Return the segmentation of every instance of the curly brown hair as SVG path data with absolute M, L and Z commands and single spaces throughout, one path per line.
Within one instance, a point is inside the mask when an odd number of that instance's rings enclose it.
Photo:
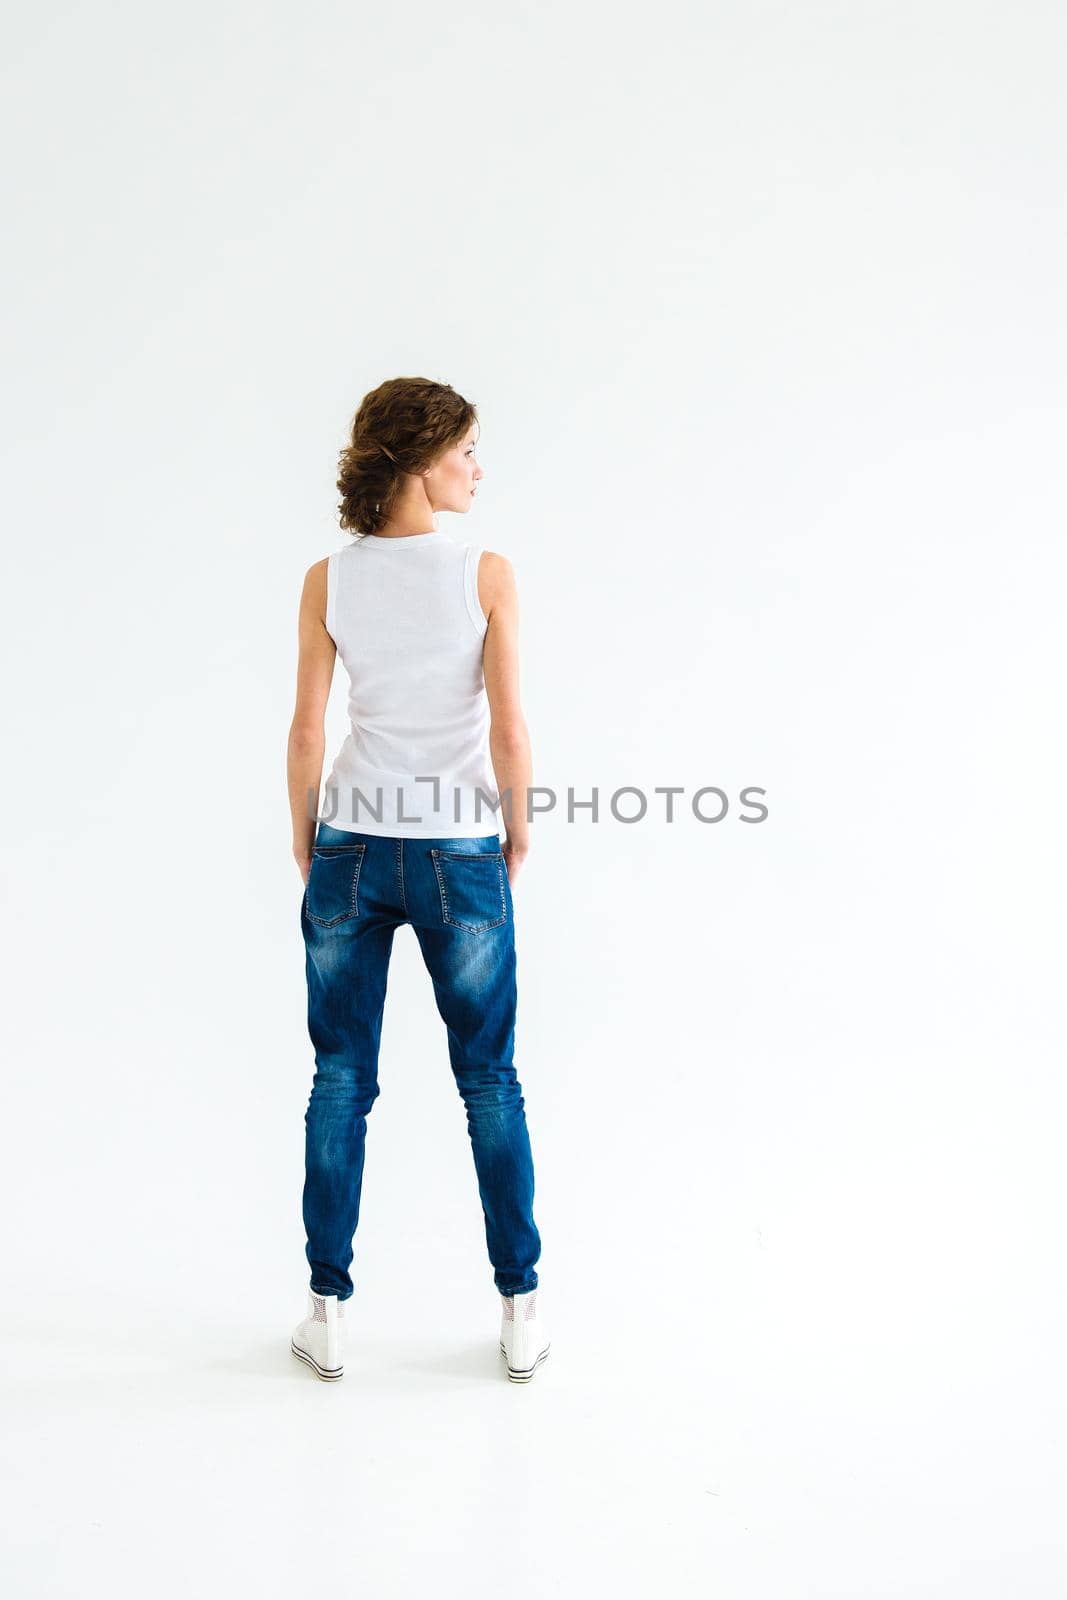
M 431 465 L 442 451 L 460 439 L 476 419 L 476 407 L 449 385 L 418 377 L 401 377 L 387 380 L 365 395 L 351 423 L 349 441 L 340 454 L 337 488 L 340 493 L 339 517 L 341 528 L 361 534 L 373 534 L 388 521 L 405 473 L 419 473 Z

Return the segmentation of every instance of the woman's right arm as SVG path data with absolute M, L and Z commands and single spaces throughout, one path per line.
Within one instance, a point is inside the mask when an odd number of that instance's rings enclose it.
M 512 564 L 504 555 L 486 550 L 479 564 L 478 595 L 488 626 L 483 645 L 483 672 L 490 711 L 490 752 L 507 837 L 503 847 L 510 884 L 514 879 L 529 850 L 529 824 L 527 814 L 527 793 L 532 781 L 532 756 L 529 735 L 521 707 L 519 687 L 518 596 Z

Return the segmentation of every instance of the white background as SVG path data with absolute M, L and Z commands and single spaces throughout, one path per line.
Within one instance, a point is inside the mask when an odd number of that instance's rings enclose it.
M 4 756 L 5 1032 L 5 1589 L 20 1597 L 153 1594 L 575 1596 L 590 1591 L 750 1600 L 1063 1594 L 1063 832 L 1064 16 L 1055 3 L 872 3 L 589 5 L 132 4 L 27 6 L 5 18 Z M 479 407 L 484 480 L 473 510 L 438 526 L 510 556 L 520 588 L 523 693 L 538 782 L 560 794 L 515 888 L 520 991 L 516 1057 L 535 1154 L 542 1305 L 553 1353 L 530 1387 L 507 1384 L 466 1123 L 413 933 L 397 934 L 368 1146 L 344 1383 L 322 1386 L 288 1352 L 289 1330 L 304 1312 L 303 1116 L 313 1072 L 284 768 L 303 572 L 349 538 L 336 525 L 335 459 L 360 396 L 394 374 L 447 380 Z M 726 819 L 704 825 L 686 807 L 704 784 L 731 796 Z M 614 821 L 607 800 L 623 784 L 650 795 L 642 822 Z M 765 788 L 766 823 L 740 821 L 744 786 Z M 344 685 L 337 669 L 327 761 L 343 737 Z M 602 807 L 566 822 L 566 788 Z M 654 787 L 686 788 L 673 825 Z

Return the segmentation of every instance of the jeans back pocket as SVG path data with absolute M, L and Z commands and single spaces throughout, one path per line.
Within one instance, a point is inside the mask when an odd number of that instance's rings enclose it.
M 431 853 L 438 882 L 444 923 L 472 932 L 480 932 L 507 922 L 508 910 L 504 857 L 501 851 L 460 852 L 432 848 Z
M 358 915 L 358 879 L 366 847 L 364 841 L 348 845 L 316 845 L 313 850 L 310 870 L 305 892 L 304 908 L 309 919 L 320 926 L 331 927 Z

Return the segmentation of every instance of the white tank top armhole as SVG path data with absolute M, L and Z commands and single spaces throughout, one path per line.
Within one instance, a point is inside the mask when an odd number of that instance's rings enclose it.
M 340 551 L 335 551 L 329 555 L 327 566 L 327 586 L 325 624 L 327 631 L 336 644 L 337 633 L 336 616 L 336 599 L 338 588 L 338 567 Z
M 478 570 L 482 547 L 475 545 L 468 545 L 464 567 L 464 588 L 468 612 L 478 635 L 483 638 L 488 628 L 488 620 L 485 616 L 480 603 L 478 592 Z

